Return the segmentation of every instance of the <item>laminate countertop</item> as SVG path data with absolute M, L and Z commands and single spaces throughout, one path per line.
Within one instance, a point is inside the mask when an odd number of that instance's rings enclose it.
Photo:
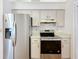
M 61 37 L 57 36 L 53 36 L 55 37 L 40 37 L 41 40 L 61 40 Z
M 72 37 L 65 35 L 67 36 L 60 36 L 56 35 L 53 37 L 40 37 L 41 40 L 59 40 L 66 39 L 70 39 Z

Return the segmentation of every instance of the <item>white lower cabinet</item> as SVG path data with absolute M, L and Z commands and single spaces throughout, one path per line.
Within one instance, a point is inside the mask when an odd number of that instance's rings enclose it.
M 31 58 L 40 59 L 40 37 L 31 37 Z
M 35 10 L 34 12 L 33 10 L 31 15 L 33 19 L 32 23 L 33 21 L 33 26 L 40 26 L 40 18 L 39 11 Z
M 69 39 L 62 39 L 62 59 L 65 58 L 70 58 L 70 52 L 69 49 L 70 51 L 70 46 Z

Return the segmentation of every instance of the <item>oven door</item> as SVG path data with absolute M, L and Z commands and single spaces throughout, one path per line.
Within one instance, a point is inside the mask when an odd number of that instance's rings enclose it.
M 41 54 L 61 54 L 61 40 L 49 40 L 51 41 L 46 40 L 42 40 L 41 43 Z

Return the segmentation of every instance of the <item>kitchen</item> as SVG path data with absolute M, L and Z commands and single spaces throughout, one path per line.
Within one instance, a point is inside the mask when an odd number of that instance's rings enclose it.
M 29 2 L 28 2 L 25 0 L 24 1 L 22 0 L 18 1 L 20 0 L 15 1 L 13 0 L 9 1 L 11 0 L 5 2 L 5 0 L 4 1 L 4 15 L 7 14 L 12 13 L 16 15 L 15 17 L 16 23 L 17 24 L 19 24 L 19 25 L 17 25 L 18 30 L 17 33 L 19 37 L 19 35 L 19 33 L 21 37 L 21 33 L 23 33 L 24 29 L 23 29 L 24 27 L 22 27 L 23 25 L 24 24 L 28 23 L 25 27 L 26 30 L 26 27 L 28 27 L 28 24 L 30 23 L 26 22 L 26 23 L 20 19 L 26 20 L 26 16 L 24 15 L 28 14 L 30 16 L 31 20 L 31 26 L 30 30 L 31 34 L 30 35 L 30 39 L 29 43 L 27 42 L 30 46 L 28 47 L 29 49 L 27 54 L 26 52 L 28 51 L 22 52 L 22 49 L 23 49 L 24 50 L 26 49 L 25 47 L 21 48 L 22 43 L 26 40 L 21 40 L 21 43 L 20 40 L 18 42 L 18 38 L 17 41 L 15 44 L 16 44 L 13 50 L 17 52 L 14 53 L 15 56 L 12 56 L 12 59 L 27 59 L 25 58 L 30 59 L 28 58 L 33 59 L 50 59 L 48 58 L 53 59 L 69 59 L 73 58 L 71 56 L 72 51 L 71 53 L 71 48 L 72 44 L 71 46 L 72 41 L 71 43 L 72 37 L 72 27 L 73 29 L 72 22 L 72 17 L 69 16 L 72 15 L 68 13 L 72 10 L 67 6 L 72 6 L 70 5 L 69 5 L 69 1 L 60 0 L 59 2 L 59 0 L 53 1 L 46 1 L 33 0 L 31 3 L 30 0 L 29 0 Z M 5 21 L 4 22 L 4 31 L 6 27 L 5 25 Z M 19 26 L 21 26 L 22 28 L 19 28 Z M 18 37 L 20 39 L 24 39 L 20 37 L 20 38 Z M 26 45 L 24 45 L 24 46 L 28 46 Z M 4 54 L 5 56 L 5 51 Z M 5 17 L 3 18 L 5 19 Z M 23 35 L 22 37 L 24 37 Z M 19 52 L 20 50 L 21 52 Z M 6 59 L 5 57 L 4 59 Z M 19 20 L 16 20 L 17 19 Z M 19 47 L 16 47 L 17 46 Z M 45 50 L 46 49 L 48 50 Z

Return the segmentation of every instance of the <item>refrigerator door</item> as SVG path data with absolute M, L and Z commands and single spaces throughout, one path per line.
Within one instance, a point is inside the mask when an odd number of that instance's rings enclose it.
M 12 41 L 8 39 L 9 40 L 4 40 L 3 53 L 3 59 L 13 59 L 13 50 Z
M 30 24 L 29 20 L 30 22 L 30 17 L 28 15 L 22 14 L 15 14 L 15 21 L 17 25 L 17 42 L 15 48 L 15 50 L 14 54 L 15 52 L 14 56 L 15 54 L 15 59 L 29 59 L 29 43 L 30 29 Z
M 31 34 L 30 30 L 31 32 L 30 28 L 31 30 L 31 22 L 30 24 L 31 20 L 31 19 L 29 15 L 21 14 L 7 14 L 5 15 L 4 16 L 4 31 L 5 29 L 4 33 L 5 31 L 4 35 L 5 33 L 4 40 L 4 48 L 2 49 L 4 49 L 3 53 L 4 51 L 3 59 L 29 59 L 29 37 Z
M 13 44 L 12 41 L 14 37 L 15 39 L 15 28 L 14 27 L 16 26 L 13 26 L 14 20 L 14 14 L 5 14 L 4 17 L 4 34 L 3 47 L 3 59 L 13 59 Z

